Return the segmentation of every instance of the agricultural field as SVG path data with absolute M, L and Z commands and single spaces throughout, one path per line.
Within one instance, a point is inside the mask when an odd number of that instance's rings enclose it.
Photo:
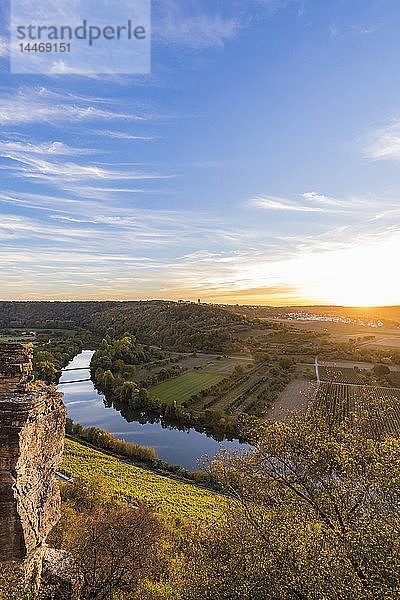
M 231 374 L 236 365 L 244 365 L 254 362 L 252 358 L 246 359 L 234 357 L 224 357 L 220 355 L 206 354 L 188 354 L 166 353 L 167 358 L 165 364 L 156 366 L 151 363 L 147 363 L 137 366 L 135 379 L 139 382 L 145 380 L 150 376 L 158 373 L 164 368 L 172 368 L 178 366 L 184 372 L 196 372 L 200 371 L 208 373 L 218 373 L 227 376 Z M 172 358 L 172 362 L 168 361 Z
M 225 375 L 231 374 L 236 366 L 241 366 L 247 369 L 254 367 L 254 359 L 245 357 L 246 359 L 235 357 L 230 357 L 228 358 L 214 358 L 209 360 L 201 365 L 202 370 L 212 373 L 221 373 Z
M 323 367 L 346 369 L 354 369 L 355 367 L 358 369 L 372 369 L 375 364 L 370 362 L 366 362 L 343 360 L 328 361 L 326 360 L 319 360 L 319 367 L 325 366 Z
M 340 367 L 323 366 L 319 366 L 319 374 L 321 382 L 330 382 L 350 384 L 355 384 L 362 385 L 364 382 L 363 378 L 360 375 L 356 370 L 350 368 Z
M 392 371 L 390 376 L 394 387 L 400 387 L 400 372 L 396 371 Z
M 149 392 L 153 395 L 159 398 L 162 402 L 172 404 L 175 400 L 177 404 L 183 403 L 193 395 L 198 394 L 201 390 L 206 389 L 220 382 L 225 376 L 221 374 L 202 372 L 189 372 L 149 388 Z
M 260 364 L 255 367 L 253 365 L 244 363 L 241 375 L 224 381 L 218 389 L 211 390 L 192 405 L 195 410 L 204 410 L 208 408 L 217 409 L 225 412 L 231 416 L 243 412 L 260 416 L 264 416 L 267 410 L 289 383 L 292 376 L 290 372 L 281 370 L 269 364 Z
M 394 333 L 390 335 L 384 334 L 376 335 L 374 339 L 364 343 L 362 345 L 366 347 L 379 348 L 400 349 L 400 333 Z
M 186 373 L 149 387 L 150 394 L 158 398 L 163 402 L 172 404 L 175 400 L 177 404 L 187 403 L 194 412 L 202 412 L 208 409 L 223 411 L 229 415 L 244 413 L 263 415 L 268 407 L 279 395 L 290 381 L 291 375 L 289 371 L 280 369 L 277 363 L 257 363 L 252 359 L 241 357 L 230 357 L 218 355 L 191 354 L 182 357 L 178 364 L 181 369 L 187 369 Z M 140 376 L 143 380 L 144 365 Z
M 281 394 L 267 413 L 268 418 L 278 422 L 284 422 L 292 412 L 296 412 L 301 414 L 307 412 L 308 408 L 314 401 L 317 391 L 317 383 L 306 379 L 298 378 L 291 382 Z
M 345 384 L 326 383 L 321 382 L 312 409 L 320 411 L 329 423 L 339 423 L 355 415 L 359 418 L 362 417 L 372 430 L 379 432 L 384 431 L 389 434 L 396 436 L 400 435 L 400 390 L 393 388 L 389 388 L 369 386 L 357 386 Z
M 79 479 L 82 483 L 99 490 L 99 494 L 105 490 L 113 496 L 122 501 L 132 504 L 145 504 L 157 512 L 174 517 L 178 517 L 209 522 L 220 518 L 226 506 L 226 499 L 221 496 L 189 484 L 180 483 L 166 477 L 154 474 L 153 472 L 120 462 L 118 458 L 104 454 L 73 441 L 65 439 L 64 458 L 60 472 L 69 478 Z
M 238 377 L 236 380 L 224 382 L 223 389 L 219 392 L 213 393 L 209 393 L 198 400 L 193 406 L 195 410 L 204 410 L 209 408 L 222 410 L 232 414 L 238 411 L 242 402 L 252 388 L 257 388 L 261 382 L 262 377 L 261 370 L 253 368 L 245 373 L 242 377 Z
M 32 335 L 28 332 L 20 330 L 4 330 L 0 332 L 0 341 L 7 342 L 21 342 L 26 343 L 34 341 L 36 335 Z
M 317 392 L 313 406 L 313 410 L 317 410 L 328 419 L 330 423 L 338 423 L 350 417 L 350 416 L 355 410 L 355 398 L 350 385 L 331 383 L 321 383 Z
M 223 397 L 223 402 L 220 402 L 219 408 L 227 408 L 231 407 L 239 400 L 250 390 L 255 391 L 262 385 L 263 381 L 262 373 L 259 370 L 253 373 L 248 377 L 244 377 L 242 382 L 241 379 L 237 385 L 233 386 Z
M 35 342 L 36 338 L 36 335 L 45 332 L 49 334 L 49 335 L 58 336 L 61 334 L 66 334 L 72 337 L 76 333 L 74 330 L 58 329 L 40 329 L 36 328 L 26 329 L 20 329 L 8 328 L 6 329 L 0 330 L 0 341 L 7 341 L 27 343 L 30 342 Z
M 28 343 L 32 342 L 35 338 L 28 336 L 22 336 L 6 335 L 0 334 L 0 342 L 15 342 Z
M 306 321 L 286 319 L 267 319 L 270 320 L 276 320 L 283 323 L 300 331 L 309 331 L 323 333 L 330 336 L 330 339 L 340 342 L 347 343 L 350 339 L 359 338 L 359 347 L 372 348 L 400 349 L 400 331 L 398 326 L 385 324 L 381 327 L 371 327 L 367 325 L 363 326 L 355 323 L 346 323 L 323 321 Z

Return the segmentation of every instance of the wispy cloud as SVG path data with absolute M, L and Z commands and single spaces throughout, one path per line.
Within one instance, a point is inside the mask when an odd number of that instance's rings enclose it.
M 322 215 L 327 215 L 327 225 L 334 217 L 338 223 L 351 221 L 359 226 L 363 223 L 370 227 L 370 223 L 374 221 L 393 218 L 399 211 L 397 190 L 390 193 L 371 193 L 363 195 L 349 195 L 344 198 L 338 198 L 317 192 L 306 192 L 298 195 L 299 200 L 296 201 L 273 196 L 259 196 L 247 202 L 244 206 L 269 211 L 287 211 L 295 213 L 318 213 Z M 324 221 L 320 219 L 321 226 Z
M 102 76 L 96 73 L 88 71 L 83 62 L 81 66 L 74 65 L 73 67 L 69 65 L 61 59 L 55 60 L 44 68 L 43 72 L 50 76 L 65 75 L 78 75 L 93 79 L 101 80 Z
M 302 197 L 308 202 L 323 206 L 342 207 L 346 206 L 346 203 L 341 200 L 322 194 L 315 192 L 307 192 L 302 194 Z
M 175 45 L 181 45 L 198 50 L 210 48 L 221 48 L 228 42 L 236 38 L 240 33 L 251 25 L 253 21 L 268 18 L 278 11 L 290 5 L 303 6 L 303 0 L 252 0 L 246 3 L 235 0 L 226 0 L 216 3 L 212 11 L 207 10 L 206 4 L 192 0 L 156 0 L 155 18 L 153 24 L 152 33 L 155 41 Z
M 130 170 L 124 170 L 111 167 L 109 168 L 99 165 L 85 165 L 74 162 L 52 162 L 21 153 L 15 154 L 8 153 L 4 156 L 22 164 L 24 166 L 15 166 L 13 169 L 15 174 L 25 178 L 39 179 L 48 181 L 63 188 L 63 183 L 96 180 L 104 181 L 109 180 L 137 180 L 164 179 L 170 176 L 153 173 L 147 173 Z
M 235 37 L 242 26 L 241 20 L 232 15 L 225 16 L 215 11 L 211 14 L 207 12 L 202 4 L 191 0 L 163 0 L 157 2 L 157 19 L 153 24 L 153 36 L 155 40 L 163 43 L 183 45 L 197 49 L 212 47 L 222 47 L 226 41 L 231 40 Z
M 116 104 L 106 99 L 102 100 L 94 98 L 77 98 L 68 94 L 53 93 L 46 88 L 40 87 L 28 88 L 24 87 L 11 94 L 8 90 L 0 95 L 0 124 L 5 125 L 24 125 L 32 123 L 46 123 L 59 124 L 57 123 L 103 120 L 114 120 L 119 119 L 133 121 L 146 119 L 142 111 L 136 110 L 132 106 L 130 111 L 121 112 Z
M 37 144 L 9 141 L 0 143 L 0 156 L 10 161 L 1 165 L 0 169 L 16 177 L 54 185 L 61 189 L 73 191 L 82 197 L 84 189 L 95 196 L 100 192 L 137 192 L 141 190 L 121 188 L 121 181 L 144 181 L 168 179 L 173 176 L 141 170 L 136 166 L 98 163 L 81 163 L 74 161 L 66 161 L 62 156 L 73 155 L 86 157 L 92 151 L 83 149 L 78 149 L 56 142 L 51 142 L 47 144 Z M 109 186 L 104 187 L 104 182 L 109 182 Z M 54 160 L 49 160 L 50 156 Z M 111 182 L 115 182 L 114 187 Z M 100 185 L 101 189 L 96 186 Z
M 384 127 L 379 129 L 370 135 L 366 147 L 366 155 L 373 160 L 385 160 L 389 159 L 394 160 L 400 160 L 400 120 L 397 120 Z
M 306 212 L 321 212 L 323 209 L 320 207 L 316 207 L 298 204 L 289 201 L 278 197 L 270 196 L 268 197 L 257 197 L 249 201 L 248 205 L 255 208 L 267 210 L 285 211 Z
M 116 139 L 125 140 L 132 140 L 150 141 L 156 139 L 154 136 L 144 136 L 136 135 L 124 132 L 112 130 L 91 130 L 87 133 Z
M 375 33 L 379 28 L 374 24 L 362 24 L 358 23 L 354 24 L 334 23 L 329 24 L 329 31 L 332 38 L 352 36 L 362 36 L 371 35 Z
M 96 125 L 114 120 L 145 121 L 143 105 L 136 111 L 132 102 L 123 102 L 124 110 L 121 110 L 121 102 L 113 99 L 81 95 L 43 87 L 25 88 L 18 89 L 13 95 L 8 91 L 0 92 L 0 123 L 15 126 L 7 139 L 0 140 L 0 155 L 3 159 L 0 169 L 10 177 L 48 184 L 73 193 L 82 198 L 86 194 L 91 197 L 109 198 L 117 193 L 138 193 L 143 191 L 131 185 L 133 181 L 154 181 L 172 178 L 173 174 L 160 173 L 148 166 L 137 164 L 123 164 L 113 158 L 112 152 L 115 147 L 103 145 L 100 147 L 96 140 L 95 149 L 84 147 L 75 147 L 56 138 L 64 136 L 60 131 L 67 122 L 69 128 L 76 124 L 78 129 L 81 121 L 91 121 Z M 57 126 L 59 134 L 49 141 L 33 141 L 18 133 L 18 126 L 26 127 L 37 123 Z M 152 139 L 146 136 L 134 136 L 129 133 L 109 128 L 104 130 L 93 130 L 116 140 Z M 93 153 L 110 155 L 110 162 L 88 160 Z M 65 159 L 73 156 L 75 160 Z
M 5 57 L 7 57 L 9 54 L 9 40 L 6 38 L 2 36 L 0 36 L 0 58 Z
M 10 214 L 3 214 L 0 223 L 0 239 L 13 238 L 17 239 L 29 237 L 33 238 L 48 239 L 59 242 L 69 240 L 72 238 L 81 238 L 90 233 L 90 230 L 79 228 L 65 227 L 61 228 L 56 226 L 26 217 Z
M 213 241 L 237 246 L 241 241 L 234 228 L 206 214 L 198 212 L 148 209 L 135 207 L 121 200 L 117 195 L 114 202 L 102 201 L 98 198 L 80 201 L 66 197 L 55 197 L 38 194 L 17 194 L 0 194 L 0 201 L 7 206 L 27 207 L 48 213 L 45 218 L 36 219 L 38 236 L 43 232 L 57 232 L 57 236 L 63 229 L 72 226 L 78 235 L 81 228 L 82 243 L 87 247 L 92 247 L 101 250 L 109 243 L 114 250 L 119 248 L 129 255 L 133 246 L 145 248 L 151 247 L 153 251 L 164 246 L 178 247 L 182 244 L 207 244 Z M 29 231 L 35 231 L 32 219 L 29 223 Z M 25 241 L 29 241 L 29 236 L 24 233 Z
M 54 156 L 59 155 L 63 156 L 72 155 L 86 155 L 94 152 L 94 150 L 74 148 L 61 142 L 56 141 L 45 143 L 36 143 L 21 141 L 8 141 L 0 140 L 0 155 L 6 158 L 15 159 L 18 154 L 27 154 L 52 155 Z
M 278 11 L 287 7 L 291 5 L 298 5 L 301 14 L 304 9 L 304 0 L 253 0 L 252 4 L 253 10 L 255 6 L 256 7 L 266 9 L 269 13 Z

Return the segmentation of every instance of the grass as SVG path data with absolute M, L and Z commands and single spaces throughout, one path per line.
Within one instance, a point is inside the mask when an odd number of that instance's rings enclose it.
M 32 341 L 33 337 L 27 336 L 23 338 L 20 336 L 6 336 L 0 335 L 0 341 L 5 342 L 24 342 L 28 343 Z
M 163 402 L 172 404 L 175 400 L 179 404 L 186 401 L 193 395 L 220 382 L 226 376 L 216 373 L 190 372 L 157 385 L 148 388 L 152 395 L 157 396 Z
M 135 466 L 123 464 L 115 457 L 107 455 L 73 441 L 65 439 L 64 457 L 61 472 L 69 478 L 79 478 L 85 485 L 98 489 L 100 493 L 106 491 L 111 495 L 122 501 L 134 504 L 146 504 L 156 511 L 174 517 L 179 517 L 208 522 L 218 519 L 222 516 L 227 502 L 225 498 L 189 484 L 183 484 Z
M 0 341 L 24 341 L 27 343 L 33 341 L 35 338 L 35 336 L 25 335 L 23 333 L 35 332 L 36 334 L 41 333 L 44 331 L 49 331 L 51 335 L 56 335 L 64 333 L 70 334 L 71 336 L 76 333 L 76 330 L 63 329 L 37 328 L 9 328 L 7 327 L 3 329 L 11 330 L 15 333 L 5 335 L 0 333 Z

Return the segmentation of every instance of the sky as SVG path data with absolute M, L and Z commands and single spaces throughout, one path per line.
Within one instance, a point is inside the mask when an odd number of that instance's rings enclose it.
M 7 38 L 7 12 L 3 3 L 0 35 L 0 300 L 187 299 L 221 303 L 288 305 L 305 304 L 381 305 L 400 304 L 400 3 L 392 0 L 152 0 L 152 72 L 140 75 L 108 74 L 71 75 L 57 68 L 50 74 L 10 74 Z

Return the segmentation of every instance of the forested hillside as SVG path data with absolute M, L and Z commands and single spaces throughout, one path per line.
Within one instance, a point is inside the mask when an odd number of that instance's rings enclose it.
M 136 336 L 140 343 L 169 347 L 179 351 L 202 350 L 222 351 L 231 342 L 235 339 L 235 330 L 247 325 L 247 318 L 219 307 L 204 305 L 180 305 L 174 302 L 160 301 L 135 301 L 131 302 L 0 302 L 0 328 L 63 328 L 67 329 L 84 328 L 101 338 L 111 326 L 117 335 L 128 332 Z
M 129 302 L 124 303 L 114 302 L 97 302 L 93 301 L 85 302 L 50 302 L 46 301 L 40 302 L 10 302 L 4 301 L 0 303 L 0 327 L 31 328 L 59 328 L 72 329 L 75 327 L 84 327 L 92 315 L 98 312 L 102 312 L 117 306 L 129 305 Z
M 235 329 L 247 324 L 247 319 L 218 307 L 205 305 L 181 305 L 171 302 L 138 302 L 132 303 L 128 306 L 119 306 L 105 312 L 94 314 L 90 328 L 97 332 L 104 332 L 111 326 L 117 336 L 129 332 L 136 336 L 139 342 L 167 347 L 180 351 L 191 350 L 209 350 L 222 351 L 228 343 L 234 339 Z

